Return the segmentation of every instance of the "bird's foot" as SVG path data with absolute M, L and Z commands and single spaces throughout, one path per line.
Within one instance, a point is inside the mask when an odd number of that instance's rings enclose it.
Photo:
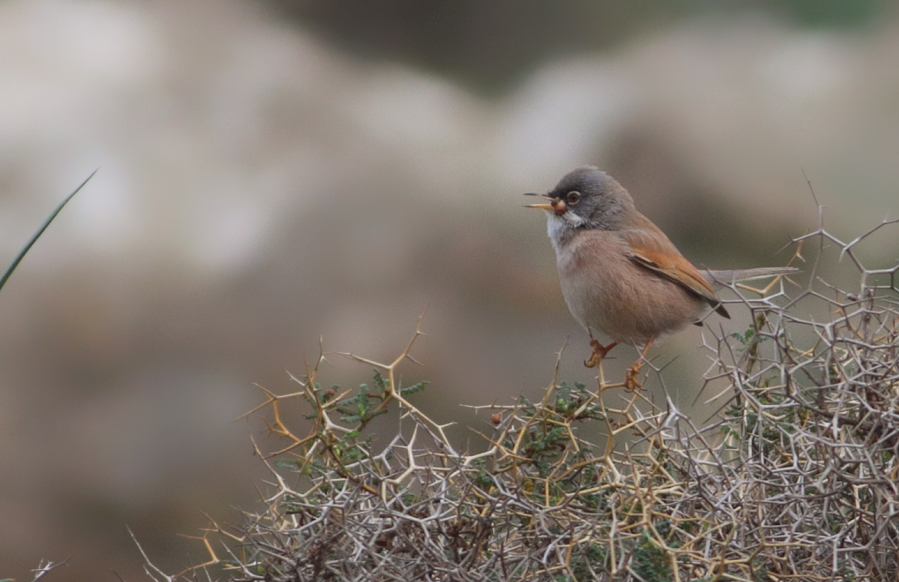
M 643 388 L 643 383 L 639 381 L 639 373 L 646 359 L 648 352 L 654 341 L 654 338 L 650 338 L 646 343 L 640 355 L 640 358 L 630 367 L 628 369 L 625 376 L 625 388 L 632 391 Z
M 589 359 L 584 362 L 584 365 L 589 368 L 595 367 L 601 363 L 609 351 L 617 345 L 617 342 L 613 342 L 606 346 L 602 346 L 597 340 L 593 339 L 590 344 L 593 349 L 593 351 Z
M 628 368 L 625 377 L 625 381 L 624 385 L 627 390 L 634 391 L 642 388 L 643 384 L 639 379 L 639 375 L 644 361 L 641 359 Z

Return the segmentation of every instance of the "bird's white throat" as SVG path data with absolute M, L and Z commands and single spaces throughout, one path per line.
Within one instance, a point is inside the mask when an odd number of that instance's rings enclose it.
M 571 211 L 567 211 L 561 215 L 556 214 L 555 212 L 547 211 L 547 233 L 557 254 L 564 239 L 563 234 L 567 230 L 579 227 L 585 223 L 585 219 Z

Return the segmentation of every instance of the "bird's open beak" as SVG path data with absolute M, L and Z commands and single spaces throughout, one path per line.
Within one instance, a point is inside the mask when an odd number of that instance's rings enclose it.
M 540 209 L 548 211 L 554 211 L 554 207 L 548 203 L 543 204 L 530 204 L 525 206 L 528 208 L 533 208 Z M 549 201 L 554 200 L 549 196 L 544 194 L 532 193 L 526 193 L 525 196 L 535 196 L 543 199 Z

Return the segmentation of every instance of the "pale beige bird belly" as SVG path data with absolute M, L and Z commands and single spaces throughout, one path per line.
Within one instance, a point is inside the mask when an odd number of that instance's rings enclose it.
M 628 257 L 631 250 L 611 231 L 591 231 L 588 236 L 577 236 L 561 249 L 556 249 L 561 288 L 567 304 L 574 318 L 591 333 L 602 332 L 617 342 L 637 345 L 664 334 L 674 332 L 699 319 L 709 308 L 707 303 L 680 286 L 631 261 Z M 600 252 L 604 260 L 595 259 Z

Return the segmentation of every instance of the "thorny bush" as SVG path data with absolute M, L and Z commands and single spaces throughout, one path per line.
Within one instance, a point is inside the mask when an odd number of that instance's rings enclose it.
M 709 329 L 705 335 L 711 365 L 698 387 L 699 399 L 718 408 L 711 421 L 699 427 L 668 399 L 658 406 L 643 391 L 630 392 L 600 375 L 594 387 L 554 380 L 539 403 L 522 398 L 508 406 L 485 406 L 494 430 L 483 436 L 487 449 L 476 454 L 457 451 L 445 432 L 407 399 L 424 385 L 400 387 L 394 372 L 408 357 L 420 330 L 395 362 L 383 364 L 346 354 L 375 368 L 373 382 L 354 391 L 320 387 L 318 364 L 309 367 L 294 393 L 268 396 L 255 412 L 266 409 L 269 430 L 282 437 L 279 450 L 260 452 L 273 476 L 266 502 L 239 527 L 211 526 L 203 538 L 210 556 L 207 563 L 170 577 L 148 563 L 147 572 L 156 579 L 193 579 L 201 568 L 232 581 L 476 581 L 863 580 L 894 582 L 899 574 L 899 268 L 867 269 L 857 255 L 857 245 L 893 223 L 886 222 L 852 242 L 841 242 L 822 228 L 797 240 L 794 262 L 804 271 L 792 280 L 778 279 L 763 290 L 733 285 L 734 295 L 753 315 L 746 333 L 731 335 Z M 404 411 L 397 434 L 385 445 L 376 443 L 368 423 L 392 405 Z M 835 264 L 835 252 L 856 278 L 850 291 L 824 281 L 820 271 Z M 300 435 L 281 418 L 284 407 L 302 404 L 308 412 L 308 427 Z

